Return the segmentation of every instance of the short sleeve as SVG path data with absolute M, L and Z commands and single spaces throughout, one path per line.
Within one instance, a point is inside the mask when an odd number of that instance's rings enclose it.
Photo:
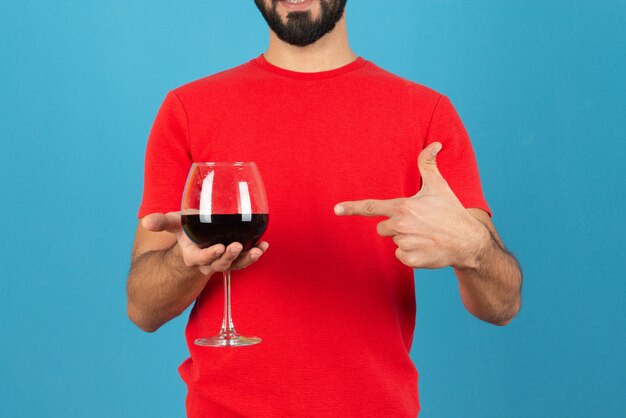
M 492 215 L 483 194 L 476 159 L 470 139 L 460 118 L 449 99 L 445 96 L 441 96 L 434 110 L 427 133 L 425 147 L 433 142 L 440 142 L 444 146 L 437 156 L 437 163 L 439 170 L 461 203 L 466 208 L 479 208 Z
M 142 201 L 138 214 L 139 219 L 151 213 L 164 213 L 180 210 L 181 199 L 188 172 L 192 162 L 189 146 L 187 114 L 175 92 L 169 92 L 159 110 L 148 139 L 146 151 L 144 173 L 144 187 Z

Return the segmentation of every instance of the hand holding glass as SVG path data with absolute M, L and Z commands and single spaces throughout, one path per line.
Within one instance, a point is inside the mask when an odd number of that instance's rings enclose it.
M 255 163 L 251 162 L 207 162 L 193 164 L 188 176 L 183 195 L 181 213 L 181 222 L 183 229 L 189 238 L 202 248 L 218 244 L 228 245 L 234 242 L 240 242 L 243 246 L 242 253 L 254 247 L 266 230 L 269 218 L 267 200 L 261 177 Z M 230 270 L 225 270 L 224 275 L 224 316 L 221 330 L 217 336 L 195 339 L 195 345 L 218 347 L 231 346 L 244 346 L 260 343 L 261 339 L 257 337 L 245 337 L 238 334 L 233 326 L 230 298 Z

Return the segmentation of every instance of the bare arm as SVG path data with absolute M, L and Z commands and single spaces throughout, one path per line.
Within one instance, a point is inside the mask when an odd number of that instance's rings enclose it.
M 176 211 L 168 214 L 151 214 L 140 220 L 136 232 L 130 271 L 127 284 L 127 294 L 128 300 L 127 309 L 129 318 L 140 328 L 148 332 L 156 331 L 163 324 L 182 313 L 200 294 L 213 273 L 224 271 L 229 268 L 236 269 L 244 268 L 258 259 L 268 247 L 267 242 L 262 242 L 256 247 L 242 254 L 242 244 L 234 243 L 225 248 L 220 244 L 204 249 L 200 249 L 186 237 L 180 226 L 180 216 Z
M 487 213 L 480 209 L 469 208 L 468 212 L 484 226 L 475 245 L 476 251 L 471 254 L 465 266 L 454 267 L 459 284 L 461 298 L 467 310 L 480 319 L 498 325 L 507 325 L 517 313 L 521 306 L 521 296 L 522 274 L 517 260 L 507 251 Z

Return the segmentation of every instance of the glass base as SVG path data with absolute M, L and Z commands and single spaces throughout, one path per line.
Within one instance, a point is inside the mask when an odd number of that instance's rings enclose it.
M 221 333 L 215 336 L 211 337 L 203 338 L 199 338 L 194 341 L 194 344 L 199 346 L 218 347 L 243 346 L 247 346 L 257 344 L 261 342 L 261 338 L 257 337 L 248 337 L 242 336 L 235 332 L 236 333 Z

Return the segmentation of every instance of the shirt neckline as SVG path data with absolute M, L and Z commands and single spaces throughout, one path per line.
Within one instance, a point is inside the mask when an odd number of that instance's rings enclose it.
M 318 80 L 332 78 L 348 73 L 361 67 L 368 62 L 364 58 L 358 57 L 353 61 L 341 67 L 330 70 L 318 72 L 302 72 L 294 71 L 279 67 L 267 61 L 262 53 L 257 58 L 253 59 L 254 63 L 264 70 L 279 75 L 299 80 Z

